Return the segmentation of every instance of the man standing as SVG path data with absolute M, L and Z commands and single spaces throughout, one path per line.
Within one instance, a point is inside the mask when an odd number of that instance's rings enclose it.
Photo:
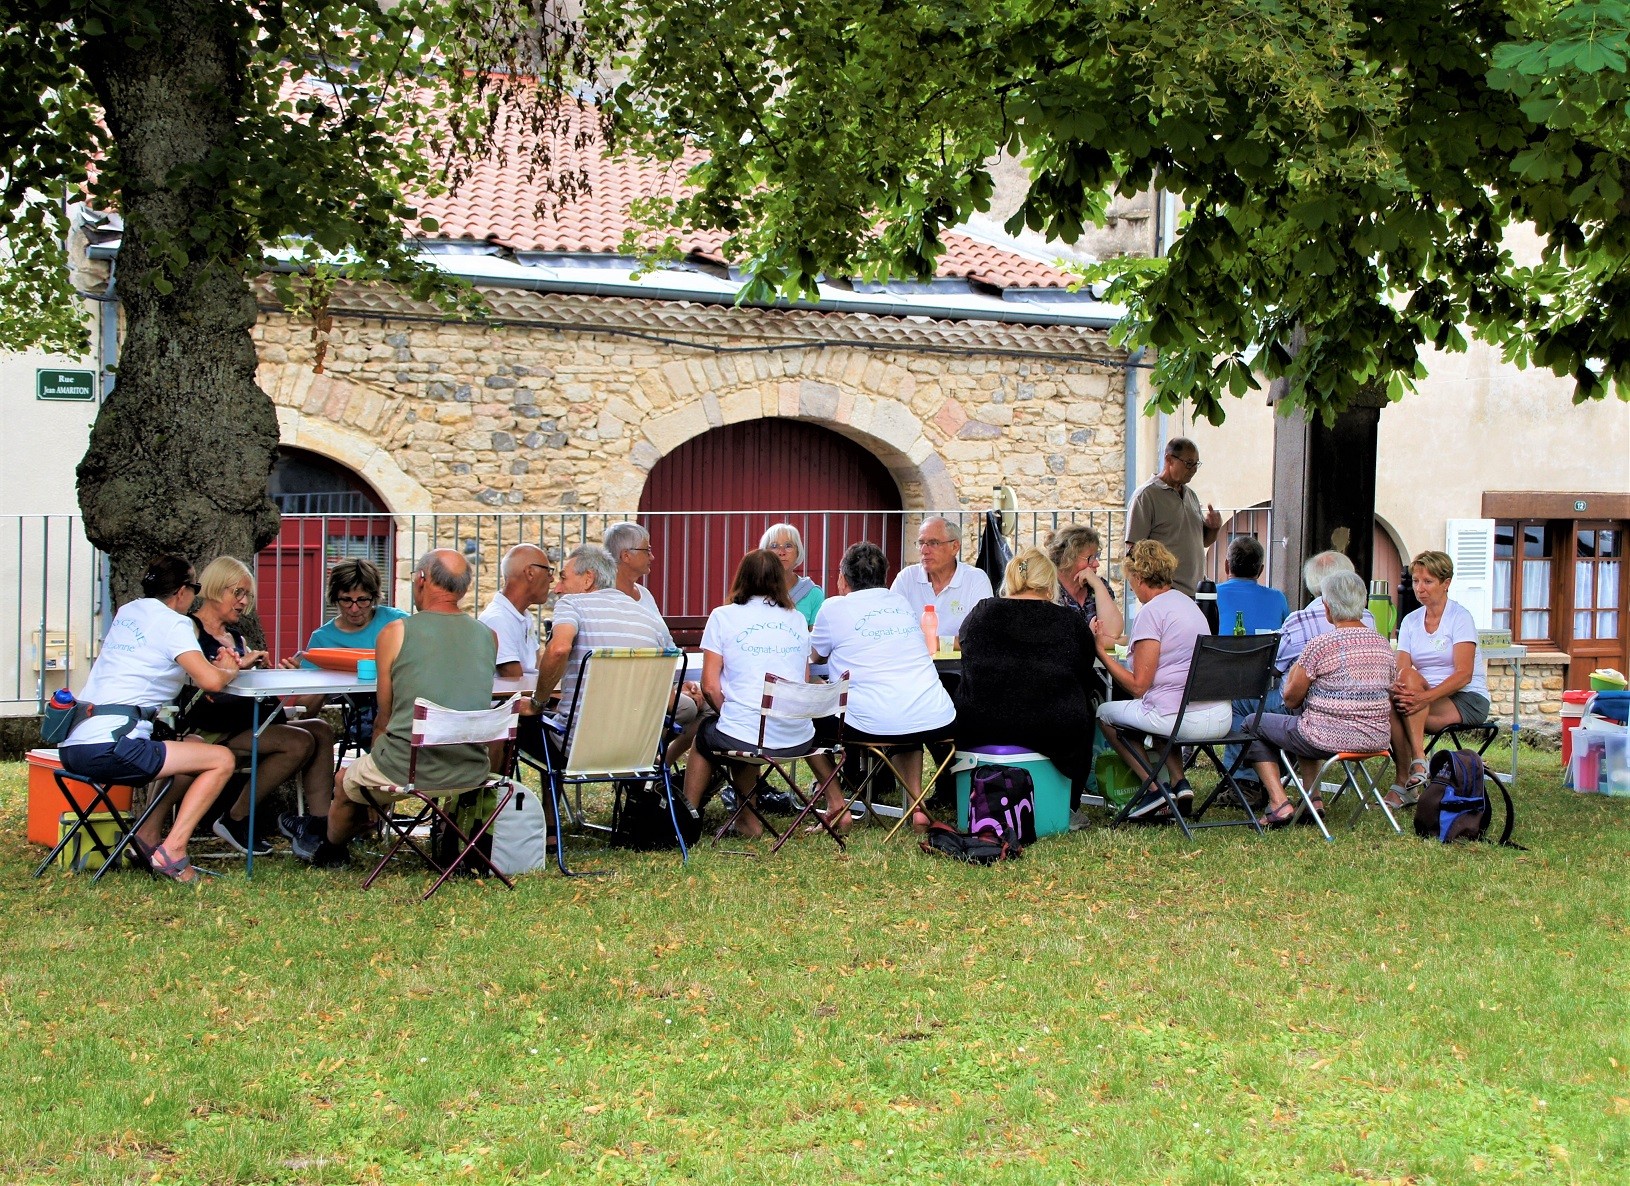
M 1126 547 L 1146 538 L 1163 543 L 1176 557 L 1179 563 L 1171 585 L 1193 599 L 1203 574 L 1205 549 L 1215 540 L 1221 528 L 1221 516 L 1209 503 L 1202 515 L 1199 500 L 1189 486 L 1201 464 L 1196 446 L 1190 439 L 1178 437 L 1168 441 L 1162 470 L 1136 492 L 1129 508 L 1125 538 Z
M 942 636 L 957 636 L 968 612 L 980 601 L 994 596 L 990 578 L 978 568 L 961 560 L 961 527 L 942 517 L 932 517 L 923 522 L 918 532 L 917 546 L 921 559 L 920 563 L 903 567 L 890 586 L 892 591 L 902 596 L 910 606 L 914 617 L 919 619 L 927 606 L 934 605 L 938 621 L 938 633 Z
M 346 863 L 348 842 L 363 829 L 370 810 L 364 787 L 381 803 L 401 796 L 389 789 L 407 782 L 415 699 L 423 698 L 449 709 L 468 711 L 491 707 L 497 644 L 493 631 L 460 610 L 459 601 L 469 589 L 472 571 L 459 552 L 440 548 L 421 557 L 412 577 L 415 615 L 385 625 L 376 641 L 378 707 L 373 747 L 348 769 L 324 823 L 311 817 L 292 842 L 296 857 L 327 868 Z M 416 765 L 416 785 L 425 794 L 454 795 L 483 784 L 489 774 L 489 753 L 484 743 L 430 748 L 421 752 Z
M 477 619 L 493 630 L 498 640 L 497 675 L 511 677 L 537 672 L 539 641 L 535 618 L 529 611 L 547 600 L 555 571 L 546 553 L 532 544 L 518 544 L 503 556 L 500 572 L 502 588 Z

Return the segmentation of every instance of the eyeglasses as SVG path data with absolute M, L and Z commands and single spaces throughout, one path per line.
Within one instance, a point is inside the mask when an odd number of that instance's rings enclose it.
M 373 604 L 375 599 L 371 596 L 349 597 L 342 596 L 337 599 L 337 604 L 349 607 L 364 607 Z
M 644 546 L 625 549 L 626 552 L 639 552 L 649 554 L 654 554 L 654 550 L 650 544 Z
M 250 590 L 246 588 L 236 588 L 229 591 L 233 599 L 246 601 L 250 599 L 252 595 Z
M 1196 471 L 1200 468 L 1202 463 L 1198 458 L 1192 459 L 1178 457 L 1174 459 L 1185 466 L 1192 472 Z
M 551 565 L 542 563 L 533 563 L 526 566 L 527 570 L 540 569 L 547 574 L 552 574 L 555 570 Z
M 196 581 L 186 581 L 181 587 L 191 590 L 194 596 L 201 595 L 202 589 L 201 584 Z
M 768 546 L 767 550 L 776 551 L 796 551 L 798 546 L 790 542 L 782 542 L 778 543 L 773 543 Z
M 939 540 L 919 539 L 916 546 L 920 549 L 928 549 L 947 545 L 957 542 L 950 540 Z

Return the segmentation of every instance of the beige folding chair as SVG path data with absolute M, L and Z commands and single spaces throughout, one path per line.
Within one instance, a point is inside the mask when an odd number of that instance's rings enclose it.
M 399 786 L 362 788 L 365 797 L 395 838 L 361 886 L 368 889 L 399 850 L 405 845 L 440 875 L 422 897 L 428 900 L 467 860 L 482 864 L 509 889 L 514 885 L 477 845 L 512 797 L 516 738 L 521 697 L 517 695 L 492 708 L 479 710 L 451 710 L 419 697 L 414 702 L 407 782 Z M 475 786 L 455 789 L 433 788 L 421 791 L 416 782 L 418 755 L 425 748 L 458 745 L 486 746 L 501 741 L 505 746 L 499 770 Z M 458 801 L 488 790 L 499 791 L 494 809 L 483 814 L 467 835 L 454 818 Z M 459 851 L 446 860 L 438 858 L 434 836 L 437 827 L 458 839 Z M 431 843 L 428 849 L 419 845 L 419 830 L 430 824 Z M 404 796 L 391 802 L 375 796 L 376 790 Z M 416 802 L 419 806 L 403 812 L 403 803 Z M 450 799 L 455 811 L 441 805 Z
M 630 784 L 660 784 L 684 861 L 689 851 L 677 812 L 689 810 L 675 790 L 664 756 L 684 667 L 684 652 L 670 648 L 599 648 L 588 651 L 580 661 L 577 684 L 564 726 L 545 721 L 544 765 L 523 756 L 523 763 L 539 771 L 548 784 L 556 823 L 556 861 L 563 875 L 576 876 L 566 863 L 564 840 L 558 825 L 566 787 L 573 787 L 577 817 L 585 828 L 609 834 L 615 832 Z M 612 825 L 588 825 L 582 809 L 581 787 L 601 783 L 613 785 Z

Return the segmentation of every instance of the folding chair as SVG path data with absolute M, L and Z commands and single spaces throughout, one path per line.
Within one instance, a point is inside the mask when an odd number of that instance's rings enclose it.
M 954 721 L 942 736 L 907 745 L 859 740 L 840 732 L 840 747 L 851 757 L 858 749 L 871 765 L 848 802 L 851 813 L 855 803 L 863 802 L 867 816 L 898 816 L 882 840 L 886 844 L 934 794 L 942 777 L 951 767 L 955 746 Z M 936 746 L 949 748 L 945 760 L 935 763 L 931 773 L 925 770 L 920 791 L 913 795 L 902 772 L 893 759 L 914 750 L 927 749 L 931 754 Z M 879 806 L 872 801 L 872 781 L 885 772 L 902 787 L 901 809 Z
M 756 804 L 756 786 L 754 793 L 738 795 L 737 805 L 714 836 L 713 843 L 716 847 L 744 813 L 750 812 L 774 838 L 771 853 L 778 852 L 808 816 L 832 779 L 840 777 L 840 769 L 835 768 L 830 778 L 818 785 L 806 799 L 790 771 L 781 763 L 815 755 L 833 756 L 835 767 L 842 767 L 842 746 L 814 746 L 796 755 L 775 757 L 762 753 L 767 723 L 771 718 L 788 720 L 836 717 L 841 721 L 846 711 L 849 676 L 847 671 L 834 681 L 809 683 L 785 679 L 769 672 L 764 677 L 757 745 L 760 750 L 725 750 L 720 756 L 727 763 L 753 766 L 763 770 L 773 770 L 783 780 L 798 809 L 784 833 L 778 833 Z M 847 843 L 818 812 L 815 819 L 842 852 Z
M 1231 762 L 1225 763 L 1214 747 L 1238 744 L 1244 747 L 1256 739 L 1253 732 L 1225 729 L 1221 734 L 1203 739 L 1176 741 L 1190 704 L 1243 699 L 1257 699 L 1258 709 L 1245 729 L 1253 730 L 1262 713 L 1261 703 L 1269 687 L 1277 645 L 1276 636 L 1202 636 L 1197 637 L 1183 698 L 1169 735 L 1146 734 L 1165 743 L 1151 766 L 1146 755 L 1131 747 L 1143 771 L 1133 770 L 1143 778 L 1138 792 L 1113 816 L 1111 827 L 1124 823 L 1133 807 L 1147 790 L 1159 793 L 1187 839 L 1193 840 L 1193 829 L 1248 825 L 1260 835 L 1264 832 L 1250 803 L 1233 776 L 1244 760 L 1243 747 Z M 1203 753 L 1219 773 L 1219 782 L 1195 812 L 1195 822 L 1185 820 L 1171 791 L 1161 778 L 1167 759 L 1184 746 L 1195 747 L 1191 764 Z M 1244 819 L 1202 821 L 1200 817 L 1226 792 L 1244 812 Z
M 1372 798 L 1396 833 L 1402 834 L 1402 830 L 1385 799 L 1384 792 L 1367 763 L 1378 760 L 1391 763 L 1390 750 L 1368 752 L 1347 752 L 1335 754 L 1323 763 L 1309 783 L 1303 784 L 1296 761 L 1284 751 L 1279 752 L 1281 763 L 1288 776 L 1283 780 L 1287 786 L 1294 787 L 1301 800 L 1292 821 L 1304 811 L 1312 817 L 1326 841 L 1333 840 L 1325 822 L 1335 804 L 1350 790 L 1358 802 L 1351 821 L 1353 829 L 1370 808 Z M 1342 773 L 1340 782 L 1325 782 L 1326 775 L 1339 766 Z M 1315 807 L 1315 798 L 1323 799 L 1323 814 Z M 1327 797 L 1322 793 L 1326 787 L 1333 788 Z
M 581 829 L 614 834 L 629 784 L 660 784 L 684 861 L 689 853 L 676 813 L 683 808 L 664 757 L 684 671 L 684 652 L 671 648 L 600 648 L 587 651 L 580 662 L 574 695 L 563 727 L 545 719 L 543 764 L 530 755 L 521 755 L 522 764 L 537 771 L 548 787 L 552 806 L 557 865 L 565 876 L 592 875 L 570 871 L 566 861 L 562 811 L 568 785 L 575 791 L 574 821 Z M 613 786 L 612 824 L 608 826 L 588 823 L 580 797 L 584 784 L 609 783 Z
M 1429 756 L 1443 741 L 1451 742 L 1455 749 L 1468 749 L 1467 740 L 1475 744 L 1477 754 L 1481 757 L 1498 736 L 1499 728 L 1493 721 L 1479 724 L 1452 724 L 1429 734 L 1424 745 L 1424 753 Z
M 173 779 L 164 779 L 140 815 L 133 819 L 113 803 L 110 790 L 115 783 L 104 783 L 57 768 L 51 772 L 63 799 L 69 806 L 76 818 L 34 872 L 36 880 L 81 833 L 87 837 L 93 849 L 105 859 L 91 880 L 99 881 L 106 872 L 117 865 L 119 859 L 131 844 L 137 830 L 158 809 Z M 102 837 L 90 818 L 96 814 L 106 814 L 112 818 L 117 836 L 111 846 Z M 79 784 L 91 792 L 90 803 L 81 807 L 80 796 L 70 791 L 69 783 Z M 156 879 L 158 875 L 149 867 L 148 874 Z
M 415 700 L 407 782 L 399 786 L 363 789 L 364 796 L 395 838 L 361 886 L 368 889 L 399 850 L 407 846 L 439 875 L 420 900 L 431 897 L 466 861 L 482 863 L 509 889 L 513 884 L 477 846 L 514 793 L 513 772 L 521 696 L 517 695 L 492 708 L 466 711 L 445 708 L 421 697 Z M 499 771 L 475 786 L 432 795 L 416 786 L 417 764 L 421 749 L 454 745 L 486 745 L 501 741 L 505 745 Z M 495 807 L 467 835 L 455 819 L 458 803 L 489 790 L 499 791 Z M 431 838 L 437 828 L 446 829 L 461 847 L 457 853 L 445 861 L 438 859 L 433 840 L 429 850 L 421 846 L 418 833 L 428 825 Z M 398 800 L 384 803 L 375 797 L 375 789 L 404 796 Z M 418 804 L 408 814 L 400 808 L 409 801 Z

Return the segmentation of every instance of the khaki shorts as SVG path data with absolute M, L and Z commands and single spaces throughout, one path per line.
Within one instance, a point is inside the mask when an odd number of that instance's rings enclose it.
M 365 806 L 372 805 L 364 793 L 364 787 L 374 802 L 382 805 L 396 802 L 407 797 L 406 793 L 397 788 L 397 784 L 376 765 L 371 753 L 365 752 L 344 771 L 341 789 L 350 801 Z M 447 789 L 432 789 L 418 788 L 419 793 L 431 798 L 456 796 L 473 788 L 463 787 Z

